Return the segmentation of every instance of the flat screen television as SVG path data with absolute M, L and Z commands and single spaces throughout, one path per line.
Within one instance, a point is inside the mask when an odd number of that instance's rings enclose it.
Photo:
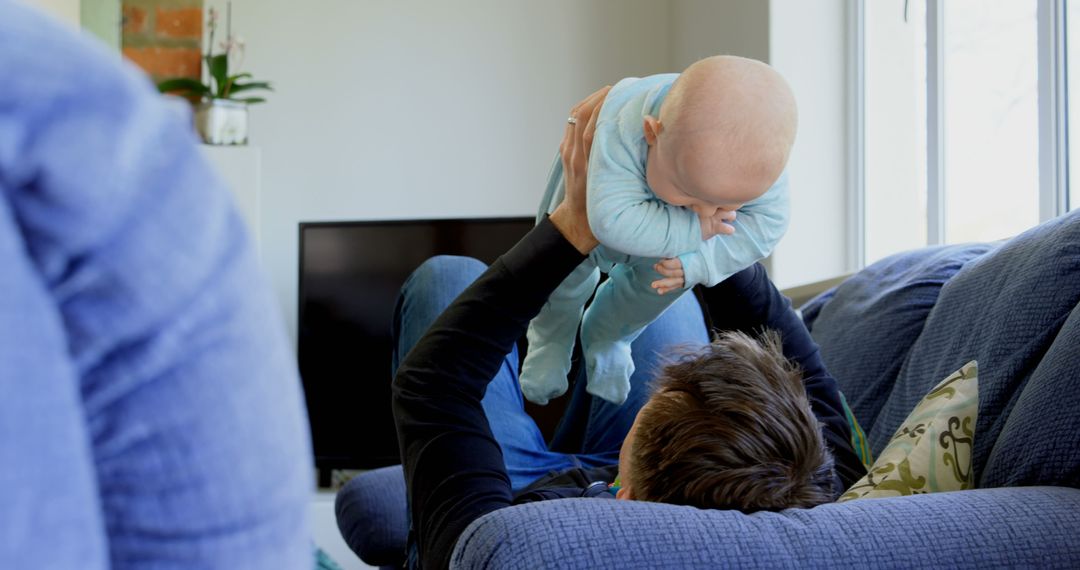
M 452 219 L 362 222 L 321 222 L 300 224 L 298 356 L 311 426 L 316 465 L 325 479 L 331 469 L 368 469 L 398 463 L 398 451 L 390 404 L 391 364 L 391 322 L 399 289 L 414 269 L 431 256 L 443 254 L 471 256 L 489 264 L 513 245 L 534 226 L 534 218 L 502 218 L 498 219 Z

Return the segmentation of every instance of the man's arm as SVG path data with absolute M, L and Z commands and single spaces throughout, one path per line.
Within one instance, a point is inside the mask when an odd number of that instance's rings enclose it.
M 512 347 L 555 288 L 598 245 L 588 226 L 584 203 L 586 162 L 597 113 L 609 87 L 602 88 L 577 105 L 570 113 L 584 124 L 568 125 L 560 148 L 566 177 L 566 197 L 549 218 L 543 219 L 526 237 L 501 257 L 444 311 L 400 365 L 392 388 L 393 408 L 420 564 L 425 568 L 446 568 L 460 533 L 477 517 L 512 504 L 511 489 L 500 447 L 493 436 L 481 404 L 484 393 Z
M 552 290 L 585 258 L 549 219 L 543 221 L 520 242 L 498 260 L 449 306 L 400 365 L 393 386 L 393 407 L 420 560 L 424 567 L 446 567 L 458 536 L 476 517 L 511 504 L 511 489 L 500 448 L 493 436 L 481 404 L 487 386 Z
M 769 278 L 763 266 L 755 264 L 717 285 L 704 290 L 704 299 L 713 328 L 720 330 L 737 330 L 753 332 L 768 328 L 776 331 L 781 335 L 785 357 L 798 364 L 803 372 L 804 386 L 814 414 L 823 425 L 822 433 L 835 461 L 835 469 L 839 479 L 834 490 L 837 496 L 867 472 L 851 445 L 851 434 L 842 406 L 837 382 L 827 371 L 820 357 L 819 349 L 796 312 L 791 308 L 790 301 L 779 292 Z

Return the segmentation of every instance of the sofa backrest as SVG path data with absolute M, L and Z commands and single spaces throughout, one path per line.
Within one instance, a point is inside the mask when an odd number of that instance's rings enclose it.
M 1018 486 L 1054 484 L 1080 488 L 1080 305 L 1071 313 L 1016 400 L 989 452 L 979 483 L 983 487 Z
M 840 285 L 812 300 L 802 307 L 804 319 L 815 341 L 820 345 L 822 358 L 829 371 L 835 376 L 855 416 L 865 430 L 869 431 L 892 390 L 902 365 L 923 329 L 927 317 L 937 301 L 941 287 L 968 262 L 981 256 L 996 246 L 989 244 L 965 244 L 961 245 L 932 247 L 896 254 L 875 263 L 855 274 Z
M 1075 392 L 1079 386 L 1073 353 L 1080 351 L 1074 324 L 1063 327 L 1080 300 L 1080 210 L 1033 228 L 990 252 L 965 264 L 943 288 L 923 327 L 901 367 L 898 376 L 868 434 L 873 451 L 880 451 L 906 416 L 931 387 L 970 360 L 979 361 L 979 412 L 972 459 L 977 483 L 1014 480 L 1008 472 L 1034 473 L 1032 464 L 1006 464 L 995 458 L 993 473 L 983 472 L 989 456 L 1012 415 L 1017 414 L 1008 431 L 1009 440 L 998 451 L 999 456 L 1021 459 L 1015 449 L 1029 447 L 1028 463 L 1047 461 L 1038 429 L 1024 435 L 1015 426 L 1039 425 L 1053 417 L 1080 415 L 1080 408 L 1065 406 L 1069 399 L 1054 400 L 1049 394 Z M 1063 463 L 1080 463 L 1080 430 L 1067 435 L 1072 447 L 1068 457 L 1060 458 Z M 1039 484 L 1057 484 L 1063 481 L 1039 479 Z M 1053 346 L 1055 358 L 1043 362 Z M 1034 403 L 1046 404 L 1047 409 L 1033 409 Z M 1023 397 L 1024 407 L 1014 409 Z M 1024 396 L 1030 384 L 1031 394 Z

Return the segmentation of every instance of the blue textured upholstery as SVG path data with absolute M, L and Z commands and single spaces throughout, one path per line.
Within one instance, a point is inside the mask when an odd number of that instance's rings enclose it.
M 991 253 L 967 264 L 942 289 L 939 299 L 927 319 L 923 332 L 916 341 L 879 416 L 867 433 L 875 454 L 881 450 L 918 401 L 939 381 L 972 359 L 979 362 L 979 413 L 975 434 L 972 468 L 978 477 L 1012 407 L 1028 379 L 1080 298 L 1080 210 L 1045 223 L 1011 240 Z M 1040 446 L 1038 432 L 1030 434 L 1029 443 Z M 1063 414 L 1078 414 L 1080 410 L 1054 407 Z M 1074 379 L 1076 371 L 1061 371 Z
M 459 540 L 452 564 L 457 568 L 774 567 L 1080 567 L 1080 441 L 1080 211 L 1046 223 L 1003 244 L 980 244 L 927 248 L 890 257 L 867 268 L 804 307 L 804 315 L 831 371 L 836 375 L 877 451 L 930 387 L 971 359 L 980 363 L 980 415 L 975 437 L 974 468 L 980 490 L 856 501 L 810 509 L 748 515 L 650 503 L 572 499 L 529 504 L 493 512 L 472 523 Z M 347 541 L 369 561 L 366 552 L 400 553 L 404 544 L 404 490 L 399 470 L 385 469 L 355 479 L 339 497 L 339 522 Z
M 813 326 L 823 307 L 833 299 L 839 286 L 835 286 L 810 299 L 798 308 L 809 331 L 813 331 Z
M 981 475 L 980 486 L 985 487 L 1054 484 L 1080 488 L 1080 346 L 1080 304 L 1073 311 L 1022 391 L 995 441 Z
M 338 527 L 346 543 L 367 564 L 378 566 L 400 566 L 404 558 L 408 527 L 406 504 L 406 489 L 401 465 L 396 465 L 362 473 L 351 480 L 336 494 L 335 509 Z
M 857 420 L 867 432 L 874 423 L 913 344 L 922 331 L 925 319 L 936 302 L 942 286 L 969 261 L 985 253 L 993 247 L 984 243 L 927 248 L 893 255 L 873 264 L 845 281 L 833 290 L 810 301 L 803 313 L 815 340 L 821 347 L 822 358 L 827 368 L 836 378 Z
M 1030 487 L 944 493 L 884 499 L 868 499 L 801 509 L 745 515 L 737 511 L 713 511 L 655 503 L 570 499 L 527 504 L 493 512 L 475 521 L 459 539 L 451 564 L 453 568 L 535 569 L 540 568 L 964 568 L 1013 567 L 1080 568 L 1080 541 L 1076 540 L 1080 514 L 1080 490 L 1050 487 Z

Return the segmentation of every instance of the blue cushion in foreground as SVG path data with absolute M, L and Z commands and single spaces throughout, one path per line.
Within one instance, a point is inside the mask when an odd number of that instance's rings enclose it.
M 836 378 L 857 420 L 869 432 L 896 379 L 909 350 L 923 329 L 924 322 L 937 300 L 942 286 L 968 262 L 995 248 L 990 244 L 964 244 L 960 245 L 930 247 L 892 255 L 865 268 L 841 284 L 832 292 L 810 301 L 804 311 L 814 339 L 819 344 L 826 367 Z M 935 378 L 940 382 L 951 370 Z

